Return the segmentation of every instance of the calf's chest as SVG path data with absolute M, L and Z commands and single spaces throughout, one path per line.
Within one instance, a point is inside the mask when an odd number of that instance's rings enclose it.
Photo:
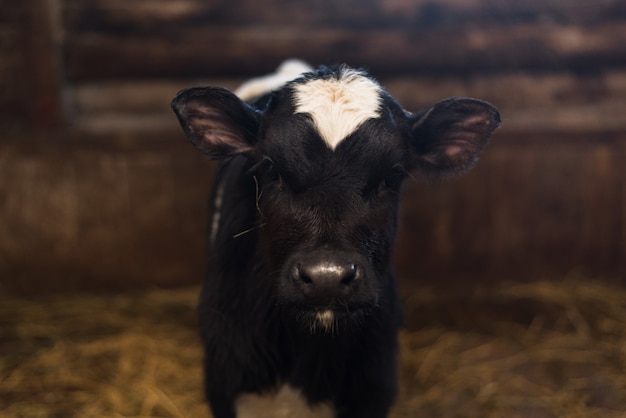
M 237 418 L 335 418 L 336 414 L 333 407 L 328 403 L 321 403 L 313 405 L 309 405 L 304 396 L 296 389 L 288 385 L 284 385 L 276 389 L 260 394 L 246 393 L 239 396 L 236 401 L 236 414 Z

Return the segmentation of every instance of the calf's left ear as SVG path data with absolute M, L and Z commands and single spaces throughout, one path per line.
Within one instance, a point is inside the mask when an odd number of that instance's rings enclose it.
M 196 87 L 183 90 L 176 95 L 171 104 L 186 135 L 199 150 L 215 159 L 220 159 L 250 151 L 255 145 L 258 126 L 258 115 L 255 110 L 226 89 L 214 87 Z
M 444 176 L 452 174 L 461 174 L 469 170 L 477 160 L 480 153 L 488 141 L 492 133 L 500 124 L 500 114 L 494 106 L 484 101 L 468 98 L 450 98 L 442 101 L 430 108 L 411 117 L 411 134 L 416 168 L 425 175 Z

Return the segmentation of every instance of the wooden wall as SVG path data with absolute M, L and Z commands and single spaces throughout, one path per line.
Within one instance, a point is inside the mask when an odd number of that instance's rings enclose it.
M 62 88 L 60 76 L 60 66 L 58 36 L 48 9 L 43 1 L 15 2 L 8 0 L 0 0 L 0 73 L 0 126 L 4 132 L 19 130 L 24 128 L 45 130 L 58 128 L 62 125 L 64 118 L 61 106 Z
M 420 109 L 448 96 L 475 96 L 491 101 L 501 109 L 504 122 L 476 169 L 467 177 L 442 184 L 412 183 L 406 186 L 396 264 L 403 283 L 556 278 L 577 275 L 622 280 L 626 269 L 626 181 L 626 3 L 573 0 L 343 0 L 269 0 L 262 5 L 252 0 L 35 0 L 19 3 L 0 0 L 2 45 L 0 51 L 0 125 L 5 133 L 0 139 L 0 288 L 35 291 L 165 286 L 198 282 L 202 274 L 204 213 L 213 165 L 196 154 L 185 142 L 169 107 L 169 101 L 181 87 L 207 83 L 233 88 L 248 77 L 272 71 L 283 59 L 296 56 L 315 64 L 343 62 L 368 68 L 408 109 Z

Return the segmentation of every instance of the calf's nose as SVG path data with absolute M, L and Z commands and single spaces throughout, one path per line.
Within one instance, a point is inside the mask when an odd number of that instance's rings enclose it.
M 293 279 L 299 284 L 302 291 L 306 296 L 314 298 L 329 298 L 344 297 L 350 294 L 354 285 L 361 277 L 361 272 L 359 267 L 354 263 L 342 261 L 335 261 L 316 258 L 313 259 L 301 261 L 294 264 L 291 274 Z

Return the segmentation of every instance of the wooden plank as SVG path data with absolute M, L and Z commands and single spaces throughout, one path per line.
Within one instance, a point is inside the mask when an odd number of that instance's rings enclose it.
M 591 2 L 580 0 L 551 0 L 549 4 L 538 0 L 511 1 L 507 0 L 442 0 L 435 2 L 431 0 L 346 0 L 339 2 L 332 0 L 318 0 L 314 2 L 306 0 L 265 0 L 261 8 L 256 0 L 239 0 L 208 2 L 204 0 L 63 0 L 64 20 L 70 32 L 123 31 L 138 34 L 178 31 L 183 27 L 222 25 L 234 26 L 263 24 L 272 25 L 292 24 L 297 26 L 369 28 L 445 28 L 467 26 L 503 25 L 550 22 L 566 25 L 586 25 L 626 19 L 626 7 L 623 2 Z
M 380 83 L 401 103 L 407 108 L 416 109 L 429 106 L 443 98 L 455 96 L 479 97 L 508 108 L 518 108 L 542 106 L 556 107 L 566 105 L 596 104 L 605 101 L 617 102 L 626 101 L 626 70 L 602 70 L 594 74 L 578 75 L 568 71 L 545 74 L 534 74 L 515 71 L 495 74 L 479 74 L 469 77 L 407 75 L 399 77 L 377 77 Z M 129 80 L 83 83 L 78 84 L 68 91 L 75 106 L 74 111 L 80 114 L 122 112 L 149 113 L 157 111 L 169 110 L 169 102 L 180 89 L 193 86 L 218 86 L 233 90 L 248 79 L 231 77 L 175 80 Z
M 591 74 L 576 74 L 570 71 L 564 71 L 539 74 L 519 71 L 497 73 L 478 74 L 466 77 L 405 75 L 400 77 L 382 78 L 381 82 L 401 103 L 418 107 L 426 106 L 443 97 L 459 96 L 478 97 L 508 108 L 545 107 L 549 106 L 555 108 L 565 105 L 597 104 L 606 101 L 626 101 L 626 73 L 625 69 L 607 70 L 603 69 Z
M 143 37 L 112 33 L 89 33 L 67 39 L 65 50 L 68 77 L 73 80 L 88 80 L 118 78 L 238 76 L 272 71 L 285 58 L 298 56 L 314 64 L 344 62 L 358 66 L 366 66 L 380 76 L 392 74 L 468 74 L 478 72 L 492 72 L 513 71 L 522 68 L 537 71 L 575 70 L 581 72 L 596 72 L 598 68 L 614 68 L 626 65 L 626 24 L 609 22 L 601 26 L 575 27 L 549 24 L 539 25 L 517 25 L 506 27 L 470 27 L 430 30 L 369 29 L 359 30 L 319 28 L 315 29 L 297 26 L 210 27 L 193 30 L 182 30 L 173 35 L 163 34 Z
M 144 81 L 139 80 L 133 81 L 81 83 L 68 90 L 71 100 L 74 105 L 73 111 L 80 115 L 87 114 L 112 113 L 123 113 L 148 114 L 157 112 L 170 111 L 170 102 L 180 89 L 196 86 L 219 86 L 233 90 L 245 80 L 223 79 L 189 79 L 187 80 L 166 80 Z
M 2 8 L 10 10 L 3 25 L 3 31 L 9 35 L 2 40 L 8 48 L 2 50 L 0 58 L 4 63 L 1 83 L 3 94 L 0 100 L 0 124 L 18 129 L 43 130 L 62 126 L 64 121 L 60 88 L 60 72 L 59 49 L 56 41 L 50 5 L 46 0 L 35 0 L 30 2 L 12 3 Z
M 623 182 L 617 173 L 625 156 L 621 147 L 624 136 L 614 136 L 610 143 L 603 136 L 592 142 L 583 136 L 564 142 L 550 140 L 550 136 L 539 135 L 525 143 L 496 137 L 474 171 L 463 178 L 442 184 L 411 183 L 404 189 L 401 231 L 396 258 L 396 269 L 407 285 L 414 281 L 445 282 L 449 280 L 532 280 L 540 278 L 563 278 L 571 274 L 623 279 L 623 261 L 626 255 L 623 221 Z
M 626 155 L 626 134 L 616 147 L 617 154 L 619 159 L 615 165 L 616 179 L 619 185 L 621 191 L 620 195 L 621 199 L 617 205 L 618 209 L 621 213 L 619 217 L 621 223 L 614 228 L 619 230 L 619 239 L 617 247 L 618 252 L 621 256 L 618 265 L 618 273 L 617 278 L 622 279 L 626 276 L 626 255 L 626 166 L 623 162 Z
M 614 102 L 607 101 L 599 104 L 587 105 L 565 105 L 555 108 L 546 106 L 534 108 L 519 108 L 499 107 L 503 118 L 503 123 L 498 132 L 507 135 L 514 133 L 595 134 L 624 132 L 626 128 L 626 121 L 622 117 L 626 108 L 624 101 Z M 171 135 L 178 134 L 180 130 L 177 120 L 169 109 L 161 111 L 155 111 L 147 114 L 118 111 L 113 112 L 91 113 L 77 116 L 72 123 L 73 129 L 86 134 L 119 134 L 125 132 L 137 134 L 146 134 L 165 132 Z
M 184 141 L 137 140 L 127 137 L 68 141 L 59 137 L 0 142 L 0 216 L 5 221 L 0 226 L 0 275 L 2 288 L 29 292 L 42 292 L 56 290 L 106 290 L 161 286 L 173 286 L 200 282 L 204 272 L 204 235 L 206 219 L 206 200 L 213 171 L 212 166 Z
M 584 163 L 580 165 L 580 178 L 579 187 L 584 198 L 581 204 L 581 253 L 577 256 L 586 264 L 619 266 L 621 260 L 625 254 L 620 248 L 623 240 L 620 229 L 622 214 L 621 202 L 622 198 L 620 190 L 623 180 L 620 167 L 626 159 L 626 155 L 620 144 L 609 144 L 600 142 L 588 152 L 584 159 Z M 603 241 L 610 242 L 608 246 L 604 247 Z M 598 216 L 601 212 L 605 216 Z
M 429 106 L 445 97 L 458 96 L 478 97 L 496 104 L 500 109 L 503 116 L 503 131 L 547 132 L 611 132 L 626 131 L 626 119 L 622 117 L 626 112 L 626 71 L 605 71 L 591 75 L 577 75 L 567 72 L 537 75 L 516 72 L 499 74 L 486 74 L 463 78 L 444 76 L 406 76 L 398 78 L 381 78 L 381 82 L 404 107 L 411 110 L 418 110 Z M 75 106 L 72 112 L 75 116 L 74 127 L 89 132 L 151 131 L 168 130 L 177 132 L 178 126 L 168 104 L 179 89 L 199 85 L 213 85 L 233 89 L 245 79 L 224 78 L 220 79 L 193 79 L 178 81 L 97 82 L 79 84 L 68 93 Z

